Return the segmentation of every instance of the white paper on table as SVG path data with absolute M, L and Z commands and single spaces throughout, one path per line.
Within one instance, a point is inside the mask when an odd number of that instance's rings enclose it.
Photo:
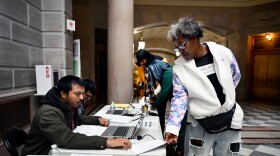
M 136 154 L 140 154 L 156 148 L 165 144 L 165 142 L 161 140 L 152 140 L 150 141 L 149 141 L 137 144 L 133 144 L 131 149 L 129 150 L 131 150 Z
M 95 136 L 93 135 L 101 136 L 101 134 L 108 128 L 106 127 L 94 125 L 79 125 L 81 126 L 77 126 L 73 131 L 75 133 L 79 133 L 84 134 L 88 136 Z

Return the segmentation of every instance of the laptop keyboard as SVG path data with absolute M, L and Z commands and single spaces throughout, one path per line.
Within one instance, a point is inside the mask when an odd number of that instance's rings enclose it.
M 118 115 L 122 114 L 123 112 L 123 110 L 114 110 L 113 114 Z
M 118 127 L 114 133 L 113 136 L 126 136 L 127 133 L 130 127 Z

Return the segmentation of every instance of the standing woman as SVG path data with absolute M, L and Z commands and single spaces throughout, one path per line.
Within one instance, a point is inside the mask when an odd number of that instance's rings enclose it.
M 159 83 L 161 87 L 161 89 L 158 95 L 154 101 L 150 98 L 152 106 L 157 109 L 158 115 L 160 119 L 160 123 L 162 132 L 164 132 L 165 126 L 165 119 L 166 105 L 169 99 L 170 101 L 172 97 L 172 68 L 170 64 L 165 61 L 166 59 L 160 56 L 154 55 L 153 55 L 145 50 L 144 49 L 140 49 L 136 54 L 137 61 L 137 65 L 141 65 L 145 66 L 147 70 L 146 71 L 148 75 L 148 80 L 147 84 L 150 91 L 150 92 L 154 92 L 152 91 L 157 88 L 157 83 Z
M 146 88 L 150 88 L 150 84 L 147 84 L 147 75 L 145 75 L 145 73 L 147 74 L 147 68 L 152 60 L 157 59 L 162 60 L 166 62 L 167 62 L 166 59 L 160 56 L 150 54 L 150 53 L 143 49 L 141 49 L 137 51 L 136 56 L 137 59 L 136 68 L 139 74 L 137 84 L 136 84 L 138 88 L 139 92 L 139 99 L 142 99 L 143 96 L 147 97 L 149 93 L 150 92 L 146 90 Z
M 175 48 L 179 49 L 181 56 L 175 62 L 173 69 L 173 96 L 171 103 L 171 109 L 166 129 L 165 137 L 168 144 L 176 143 L 181 123 L 187 108 L 188 112 L 185 145 L 185 156 L 201 155 L 204 156 L 208 155 L 212 147 L 213 149 L 213 156 L 224 156 L 239 155 L 241 147 L 241 132 L 243 116 L 243 111 L 236 101 L 236 95 L 235 90 L 241 78 L 239 68 L 236 60 L 231 50 L 221 45 L 211 42 L 200 43 L 200 39 L 203 35 L 202 28 L 195 19 L 188 17 L 182 17 L 176 24 L 171 25 L 167 38 L 174 42 Z
M 166 59 L 159 56 L 153 55 L 146 51 L 142 49 L 137 52 L 136 57 L 138 60 L 137 64 L 138 63 L 142 65 L 145 65 L 148 69 L 148 73 L 150 81 L 151 79 L 151 84 L 153 88 L 156 88 L 156 82 L 160 83 L 161 89 L 156 98 L 155 101 L 151 101 L 152 106 L 156 108 L 157 108 L 158 115 L 160 119 L 160 121 L 162 132 L 164 132 L 165 128 L 165 120 L 166 106 L 168 101 L 171 101 L 172 97 L 173 89 L 172 79 L 173 79 L 172 67 L 169 63 L 168 64 Z M 187 115 L 184 115 L 182 122 L 180 126 L 179 134 L 177 144 L 174 146 L 167 146 L 169 152 L 174 153 L 175 151 L 177 155 L 183 155 L 184 151 L 184 143 L 185 131 Z
M 172 72 L 172 68 L 170 64 L 157 59 L 154 60 L 153 59 L 148 67 L 149 76 L 151 79 L 151 84 L 152 88 L 156 88 L 156 82 L 160 83 L 161 89 L 156 98 L 155 101 L 152 101 L 151 99 L 151 105 L 155 108 L 157 109 L 158 115 L 160 119 L 160 121 L 162 132 L 164 132 L 165 126 L 165 118 L 166 108 L 167 102 L 171 100 L 172 96 Z

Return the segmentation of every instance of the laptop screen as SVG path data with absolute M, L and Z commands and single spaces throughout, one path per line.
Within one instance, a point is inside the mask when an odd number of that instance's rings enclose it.
M 142 114 L 141 116 L 135 127 L 135 130 L 132 136 L 134 136 L 138 130 L 142 125 L 144 117 Z

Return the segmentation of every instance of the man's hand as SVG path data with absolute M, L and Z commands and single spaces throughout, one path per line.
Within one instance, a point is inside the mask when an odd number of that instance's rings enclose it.
M 102 118 L 98 118 L 98 120 L 101 126 L 102 125 L 103 125 L 107 127 L 109 124 L 109 123 L 108 119 Z
M 109 147 L 113 148 L 116 147 L 122 147 L 122 148 L 127 150 L 131 148 L 131 146 L 132 146 L 130 141 L 127 139 L 120 138 L 116 139 L 107 139 L 106 146 Z
M 165 142 L 168 144 L 176 144 L 177 142 L 177 136 L 171 133 L 167 132 L 165 134 Z

